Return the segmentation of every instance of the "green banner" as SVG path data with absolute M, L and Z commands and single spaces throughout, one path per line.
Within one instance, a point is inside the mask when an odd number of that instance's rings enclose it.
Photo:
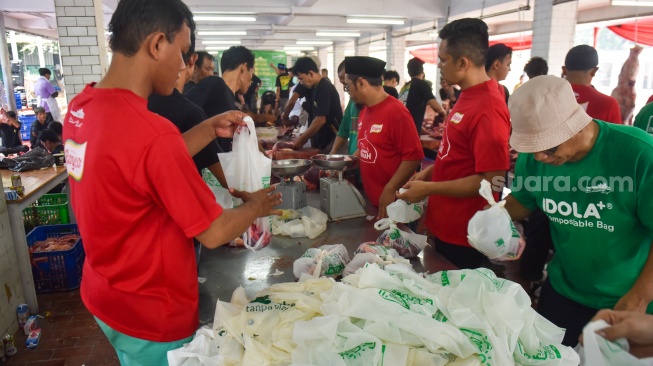
M 254 50 L 253 52 L 255 56 L 255 74 L 262 80 L 262 84 L 259 90 L 259 96 L 264 92 L 268 90 L 276 91 L 276 79 L 277 75 L 274 69 L 269 65 L 271 64 L 276 65 L 280 63 L 286 64 L 287 60 L 287 56 L 285 52 L 265 51 Z M 293 65 L 288 65 L 286 66 L 290 67 Z

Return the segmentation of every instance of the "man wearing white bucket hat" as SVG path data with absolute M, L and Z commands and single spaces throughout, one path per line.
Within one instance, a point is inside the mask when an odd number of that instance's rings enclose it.
M 550 220 L 552 237 L 556 252 L 548 268 L 549 278 L 543 286 L 537 311 L 556 325 L 567 329 L 563 345 L 575 346 L 583 326 L 602 308 L 653 313 L 653 257 L 650 250 L 653 240 L 653 139 L 643 131 L 627 126 L 616 125 L 591 118 L 576 102 L 572 88 L 568 82 L 555 76 L 541 76 L 528 81 L 514 93 L 509 102 L 513 130 L 510 143 L 520 153 L 516 166 L 512 192 L 507 198 L 506 208 L 514 221 L 522 219 L 537 208 L 541 208 Z

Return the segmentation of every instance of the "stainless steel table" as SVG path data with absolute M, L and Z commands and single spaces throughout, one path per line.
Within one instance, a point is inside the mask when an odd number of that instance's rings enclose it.
M 199 276 L 206 278 L 206 282 L 199 285 L 200 299 L 200 320 L 202 324 L 213 322 L 217 299 L 229 301 L 233 292 L 238 286 L 242 285 L 251 299 L 257 292 L 277 283 L 295 281 L 292 271 L 293 262 L 303 254 L 309 247 L 316 247 L 326 244 L 345 244 L 352 258 L 355 249 L 363 242 L 375 241 L 381 233 L 373 228 L 374 220 L 368 221 L 365 217 L 328 223 L 327 230 L 315 239 L 301 238 L 295 239 L 285 236 L 274 236 L 269 246 L 260 251 L 256 252 L 241 248 L 232 248 L 225 246 L 210 250 L 203 248 L 200 258 Z M 410 261 L 416 271 L 433 273 L 438 271 L 456 269 L 456 267 L 441 256 L 432 247 L 428 246 L 418 257 Z M 319 208 L 319 192 L 309 192 L 307 197 L 308 205 Z M 269 276 L 277 270 L 284 271 L 283 275 L 276 277 Z M 376 208 L 368 206 L 367 211 L 371 214 L 376 214 Z M 409 228 L 402 227 L 406 232 Z

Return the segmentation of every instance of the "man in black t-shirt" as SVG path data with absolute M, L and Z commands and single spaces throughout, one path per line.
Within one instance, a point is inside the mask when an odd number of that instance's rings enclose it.
M 15 112 L 2 109 L 0 111 L 0 136 L 1 140 L 0 147 L 0 153 L 5 154 L 3 155 L 16 154 L 22 152 L 26 152 L 29 150 L 28 146 L 22 144 L 20 133 L 20 127 L 21 125 L 17 120 Z
M 191 77 L 184 85 L 183 90 L 179 90 L 184 94 L 190 90 L 195 86 L 203 79 L 209 76 L 214 75 L 215 63 L 215 58 L 207 52 L 203 51 L 198 51 L 200 52 L 195 53 L 197 61 L 192 63 L 190 66 L 193 68 Z
M 44 129 L 46 130 L 41 131 L 38 138 L 43 146 L 51 155 L 60 154 L 64 152 L 64 148 L 62 143 L 55 131 L 48 129 Z
M 247 91 L 243 96 L 244 101 L 246 106 L 249 111 L 255 112 L 257 109 L 258 91 L 262 83 L 261 79 L 254 74 L 253 73 L 251 83 Z
M 399 94 L 399 98 L 405 105 L 413 117 L 418 134 L 427 134 L 422 129 L 422 125 L 427 104 L 436 112 L 443 117 L 445 116 L 445 111 L 436 100 L 431 87 L 423 78 L 424 76 L 423 61 L 418 58 L 414 58 L 408 61 L 407 68 L 411 80 L 403 86 Z
M 301 84 L 312 90 L 312 97 L 309 103 L 308 110 L 312 110 L 312 118 L 309 117 L 309 124 L 308 128 L 304 134 L 300 135 L 294 143 L 294 149 L 302 148 L 310 138 L 312 148 L 318 148 L 323 153 L 329 153 L 334 142 L 343 114 L 339 95 L 332 83 L 321 75 L 315 62 L 309 57 L 303 57 L 298 59 L 293 69 Z
M 400 81 L 400 77 L 397 71 L 393 70 L 388 70 L 383 73 L 383 88 L 386 93 L 391 96 L 397 99 L 400 98 L 396 88 Z
M 172 122 L 178 128 L 182 134 L 199 124 L 208 118 L 201 108 L 193 103 L 181 94 L 180 90 L 193 75 L 195 61 L 199 56 L 192 51 L 194 44 L 194 37 L 190 37 L 193 45 L 187 54 L 184 55 L 184 60 L 186 64 L 186 69 L 182 71 L 176 87 L 171 95 L 167 96 L 163 96 L 156 94 L 152 94 L 148 99 L 148 110 L 158 114 Z M 192 157 L 200 175 L 202 170 L 206 167 L 224 187 L 228 187 L 218 157 L 218 153 L 222 152 L 217 140 L 214 140 Z
M 43 107 L 38 107 L 33 110 L 36 116 L 36 120 L 32 123 L 30 131 L 30 143 L 31 149 L 38 147 L 43 147 L 38 139 L 39 133 L 47 128 L 48 121 L 46 112 Z
M 281 111 L 285 110 L 285 106 L 288 101 L 291 87 L 294 86 L 292 79 L 293 76 L 289 74 L 285 64 L 280 63 L 276 66 L 280 72 L 276 79 L 276 94 L 275 115 L 280 109 Z

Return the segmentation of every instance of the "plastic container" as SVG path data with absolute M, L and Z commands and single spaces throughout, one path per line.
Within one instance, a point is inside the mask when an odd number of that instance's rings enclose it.
M 37 226 L 43 225 L 66 224 L 70 223 L 70 218 L 68 204 L 68 198 L 66 194 L 45 194 L 33 204 L 23 210 L 23 219 L 25 231 L 28 232 Z
M 76 289 L 80 286 L 82 273 L 83 264 L 85 257 L 82 240 L 80 238 L 70 250 L 35 253 L 30 254 L 33 275 L 36 292 L 40 293 L 47 292 Z M 50 237 L 58 237 L 70 234 L 79 234 L 78 228 L 76 224 L 69 224 L 65 225 L 59 225 L 39 226 L 34 229 L 27 235 L 26 240 L 29 247 L 33 246 L 37 241 L 42 241 Z
M 21 129 L 20 133 L 21 139 L 22 141 L 26 141 L 30 140 L 30 131 L 22 131 Z

